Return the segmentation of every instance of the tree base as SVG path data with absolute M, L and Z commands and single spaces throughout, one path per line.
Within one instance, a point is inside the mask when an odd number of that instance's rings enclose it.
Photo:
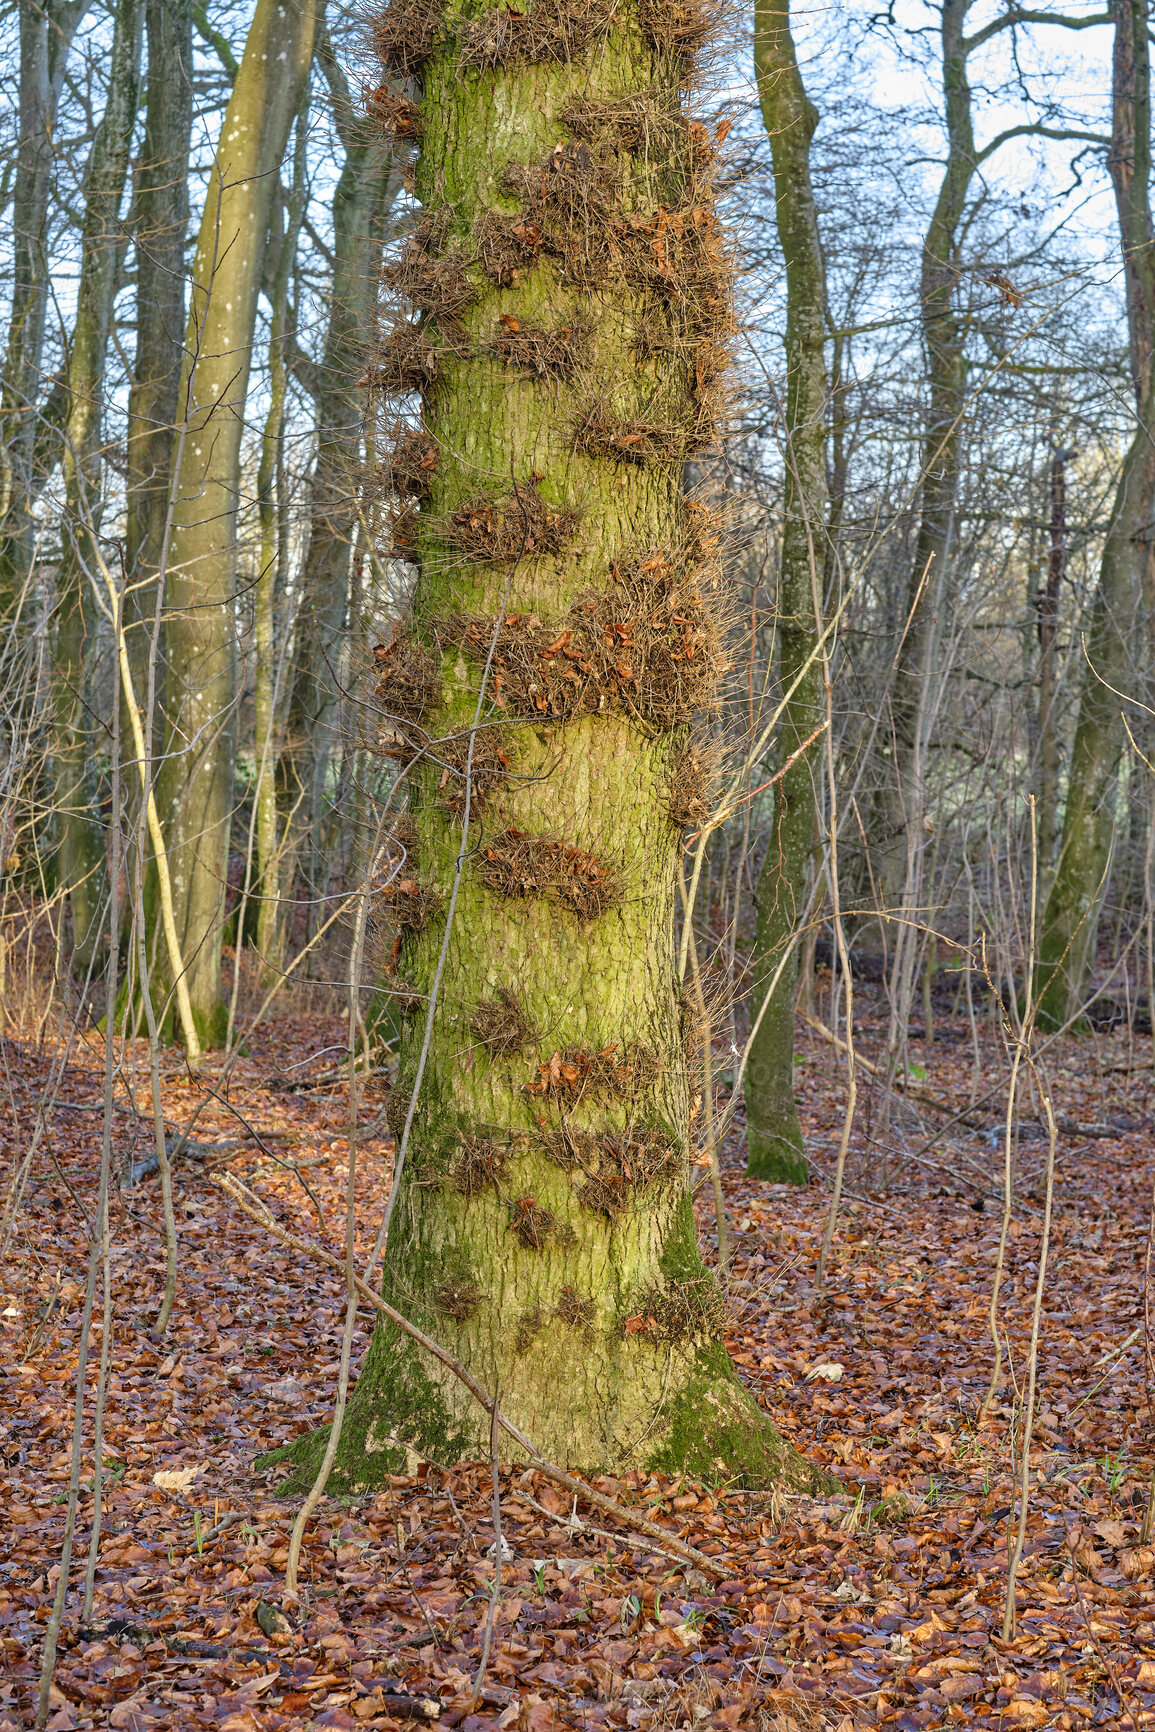
M 114 1032 L 139 1039 L 147 1033 L 147 1019 L 139 984 L 131 989 L 123 983 L 118 992 L 114 1008 Z M 192 1008 L 193 1022 L 202 1052 L 221 1049 L 225 1045 L 228 1027 L 228 1007 L 219 999 L 208 1013 Z M 158 1036 L 161 1045 L 183 1044 L 183 1034 L 174 1002 L 166 994 L 166 1002 L 157 1008 L 154 996 Z M 103 1033 L 107 1019 L 102 1019 L 99 1027 Z
M 805 1186 L 809 1179 L 809 1170 L 800 1129 L 795 1119 L 794 1125 L 785 1131 L 772 1131 L 749 1124 L 747 1146 L 747 1176 L 765 1181 Z
M 559 1465 L 589 1475 L 642 1470 L 684 1473 L 716 1486 L 763 1490 L 775 1487 L 828 1495 L 847 1489 L 831 1473 L 807 1460 L 780 1436 L 738 1379 L 723 1345 L 713 1344 L 699 1348 L 685 1367 L 678 1392 L 664 1409 L 660 1407 L 635 1445 L 621 1445 L 601 1459 Z M 413 1472 L 422 1460 L 444 1467 L 481 1457 L 478 1439 L 489 1418 L 478 1406 L 479 1428 L 455 1425 L 439 1386 L 425 1374 L 417 1348 L 388 1325 L 377 1329 L 364 1369 L 347 1407 L 340 1443 L 325 1491 L 335 1497 L 362 1497 L 388 1484 L 390 1474 Z M 280 1489 L 284 1495 L 305 1495 L 314 1482 L 331 1430 L 327 1425 L 257 1459 L 259 1470 L 290 1461 L 296 1470 Z M 506 1459 L 533 1461 L 502 1435 L 502 1455 Z

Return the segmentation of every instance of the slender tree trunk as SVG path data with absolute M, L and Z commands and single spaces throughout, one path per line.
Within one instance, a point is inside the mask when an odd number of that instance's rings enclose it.
M 103 507 L 102 417 L 105 367 L 110 335 L 118 260 L 124 242 L 120 219 L 137 105 L 141 36 L 141 0 L 119 0 L 115 13 L 105 109 L 94 140 L 87 178 L 77 310 L 68 359 L 63 457 L 66 509 L 66 537 L 59 575 L 55 662 L 55 796 L 60 838 L 60 881 L 70 898 L 74 962 L 84 971 L 105 939 L 101 909 L 107 885 L 104 831 L 99 812 L 95 763 L 97 748 L 91 675 L 96 646 L 96 611 L 90 585 L 97 574 L 93 539 L 99 534 Z
M 920 299 L 923 344 L 927 374 L 927 414 L 922 457 L 921 515 L 903 620 L 906 629 L 895 672 L 891 698 L 893 760 L 884 787 L 876 876 L 885 910 L 918 904 L 921 860 L 924 851 L 922 771 L 926 725 L 932 710 L 929 689 L 936 665 L 939 630 L 955 536 L 955 517 L 963 448 L 962 414 L 967 383 L 966 316 L 959 304 L 959 237 L 976 165 L 965 25 L 973 0 L 941 0 L 940 31 L 947 161 L 922 252 Z M 900 932 L 896 963 L 904 949 Z
M 272 311 L 269 351 L 269 399 L 258 479 L 258 498 L 261 532 L 259 566 L 255 588 L 254 750 L 257 772 L 253 801 L 258 878 L 257 947 L 266 984 L 280 973 L 285 929 L 285 905 L 282 900 L 281 861 L 283 841 L 278 820 L 278 785 L 280 762 L 281 681 L 287 662 L 283 638 L 277 629 L 277 602 L 283 602 L 287 577 L 287 506 L 284 471 L 284 420 L 288 378 L 287 351 L 292 325 L 289 291 L 306 196 L 306 155 L 309 94 L 308 84 L 297 119 L 292 189 L 286 204 L 284 232 L 269 242 L 274 258 L 269 292 Z M 238 950 L 245 935 L 237 931 Z
M 1042 873 L 1047 881 L 1054 864 L 1058 815 L 1060 751 L 1054 711 L 1056 692 L 1056 637 L 1065 558 L 1065 469 L 1073 452 L 1062 448 L 1053 453 L 1050 470 L 1050 541 L 1047 582 L 1036 598 L 1039 653 L 1038 698 L 1038 755 L 1039 765 L 1038 856 Z
M 1150 523 L 1155 503 L 1155 395 L 1152 388 L 1152 344 L 1155 337 L 1155 254 L 1150 206 L 1151 150 L 1150 52 L 1145 0 L 1116 0 L 1113 69 L 1113 119 L 1110 164 L 1119 221 L 1126 287 L 1130 355 L 1138 424 L 1118 482 L 1086 633 L 1086 664 L 1073 746 L 1059 858 L 1041 922 L 1039 1016 L 1043 1026 L 1056 1027 L 1078 1012 L 1094 957 L 1099 915 L 1113 848 L 1115 797 L 1124 735 L 1118 694 L 1144 691 L 1146 640 L 1141 618 L 1146 567 L 1151 558 Z
M 332 801 L 329 779 L 339 728 L 338 679 L 348 615 L 350 564 L 357 526 L 362 469 L 361 446 L 366 397 L 362 379 L 377 318 L 381 245 L 388 212 L 400 187 L 390 144 L 355 106 L 326 36 L 319 41 L 318 60 L 329 87 L 345 159 L 334 195 L 334 264 L 328 329 L 314 387 L 317 439 L 308 541 L 303 566 L 296 657 L 289 707 L 288 734 L 292 747 L 282 766 L 281 795 L 285 826 L 281 887 L 288 896 L 300 868 L 308 907 L 320 911 L 330 865 L 325 832 Z
M 655 45 L 678 18 L 646 0 L 575 13 L 543 4 L 526 14 L 493 4 L 434 29 L 426 46 L 418 191 L 428 213 L 396 275 L 428 316 L 403 334 L 430 358 L 423 432 L 396 444 L 387 469 L 402 504 L 394 536 L 421 564 L 413 633 L 380 648 L 380 746 L 405 758 L 431 737 L 431 759 L 413 767 L 414 802 L 391 846 L 404 872 L 380 871 L 375 908 L 400 939 L 396 968 L 435 1009 L 410 1021 L 403 1036 L 394 1117 L 403 1150 L 386 1251 L 385 1292 L 501 1396 L 503 1408 L 554 1460 L 591 1470 L 677 1466 L 747 1482 L 814 1477 L 763 1419 L 725 1354 L 718 1294 L 698 1255 L 689 1190 L 692 1061 L 680 1037 L 672 925 L 680 832 L 670 816 L 671 780 L 694 712 L 708 702 L 722 652 L 709 601 L 719 576 L 712 520 L 680 496 L 682 462 L 709 441 L 728 310 L 728 265 L 710 202 L 711 140 L 680 114 L 681 56 Z M 444 1463 L 486 1450 L 489 1417 L 442 1368 L 389 1326 L 377 1330 L 349 1406 L 330 1488 L 379 1483 L 414 1445 Z M 410 8 L 394 5 L 377 19 L 376 40 L 394 74 L 414 71 Z M 306 1469 L 324 1440 L 314 1436 L 294 1451 Z
M 787 275 L 786 362 L 786 479 L 778 622 L 780 681 L 785 692 L 803 675 L 784 711 L 779 737 L 780 762 L 796 759 L 775 788 L 774 816 L 756 893 L 757 919 L 752 967 L 751 1018 L 757 1017 L 768 989 L 771 995 L 751 1047 L 744 1089 L 748 1123 L 748 1173 L 758 1178 L 806 1184 L 808 1170 L 794 1096 L 794 1004 L 798 970 L 796 932 L 805 902 L 816 831 L 816 777 L 820 772 L 820 748 L 799 752 L 821 717 L 820 671 L 816 660 L 802 673 L 816 646 L 825 556 L 827 375 L 825 361 L 826 280 L 809 167 L 810 144 L 819 116 L 805 94 L 790 32 L 789 0 L 760 0 L 755 11 L 755 64 L 763 118 L 772 146 L 777 222 Z
M 220 987 L 223 909 L 233 800 L 235 673 L 234 620 L 237 516 L 242 494 L 240 452 L 257 301 L 278 171 L 312 56 L 315 0 L 258 0 L 223 126 L 199 234 L 178 411 L 189 427 L 181 451 L 166 582 L 167 732 L 157 798 L 169 854 L 178 928 L 193 1012 L 203 1045 L 219 1044 L 228 1024 Z
M 178 406 L 185 323 L 185 242 L 189 223 L 188 163 L 193 112 L 192 77 L 192 28 L 190 0 L 146 0 L 147 78 L 144 137 L 133 214 L 133 229 L 137 276 L 137 331 L 133 378 L 130 389 L 126 490 L 126 566 L 130 586 L 124 602 L 125 633 L 136 691 L 142 702 L 147 688 L 147 666 L 155 615 L 155 581 L 162 555 L 170 495 L 170 464 Z M 137 772 L 124 780 L 132 802 L 140 790 Z M 121 725 L 126 750 L 131 750 L 131 728 Z
M 42 483 L 43 427 L 43 353 L 49 277 L 46 244 L 56 111 L 72 39 L 92 0 L 60 4 L 18 6 L 20 46 L 18 135 L 13 203 L 13 283 L 7 343 L 0 394 L 0 619 L 18 603 L 29 570 L 34 537 L 33 504 Z

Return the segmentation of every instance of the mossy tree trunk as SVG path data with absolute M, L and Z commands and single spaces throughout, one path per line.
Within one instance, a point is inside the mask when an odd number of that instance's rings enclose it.
M 419 114 L 396 92 L 396 112 L 424 130 L 416 187 L 428 214 L 393 278 L 424 312 L 385 345 L 383 371 L 418 353 L 424 418 L 398 439 L 387 472 L 403 502 L 394 534 L 420 564 L 413 630 L 380 647 L 381 748 L 411 762 L 412 807 L 393 834 L 397 873 L 382 868 L 377 911 L 398 940 L 395 966 L 420 1005 L 402 1039 L 394 1124 L 406 1114 L 459 851 L 466 848 L 426 1067 L 386 1250 L 385 1293 L 495 1390 L 508 1414 L 558 1463 L 592 1471 L 663 1465 L 752 1482 L 812 1477 L 739 1384 L 722 1342 L 720 1296 L 699 1258 L 688 1186 L 695 1066 L 679 1025 L 672 927 L 679 832 L 670 818 L 671 782 L 696 710 L 709 702 L 723 652 L 710 607 L 720 581 L 717 536 L 708 514 L 680 496 L 682 461 L 710 439 L 729 323 L 728 262 L 709 196 L 712 141 L 682 115 L 679 97 L 698 15 L 643 0 L 446 12 L 397 0 L 377 20 L 376 39 L 389 73 L 423 77 Z M 333 1486 L 367 1487 L 406 1459 L 406 1444 L 444 1461 L 487 1453 L 488 1419 L 456 1381 L 389 1326 L 377 1329 L 346 1417 Z M 487 663 L 481 726 L 474 737 L 469 832 L 463 839 L 467 742 Z M 316 1438 L 294 1450 L 303 1470 L 315 1460 Z
M 278 172 L 313 54 L 315 0 L 258 0 L 222 128 L 198 238 L 178 411 L 188 430 L 175 441 L 176 500 L 165 580 L 167 666 L 165 759 L 158 782 L 158 802 L 169 858 L 177 926 L 194 1019 L 203 1046 L 220 1044 L 228 1022 L 220 986 L 223 911 L 233 797 L 235 730 L 235 600 L 237 511 L 243 495 L 240 455 L 255 318 Z M 162 1002 L 168 990 L 163 946 L 158 944 L 154 997 Z
M 1109 159 L 1119 221 L 1125 276 L 1130 356 L 1137 422 L 1116 490 L 1086 631 L 1086 661 L 1070 767 L 1059 856 L 1041 921 L 1039 1019 L 1044 1027 L 1056 1028 L 1077 1013 L 1087 987 L 1112 852 L 1118 773 L 1124 738 L 1120 694 L 1146 695 L 1148 640 L 1142 621 L 1144 582 L 1152 555 L 1149 526 L 1155 503 L 1155 395 L 1152 384 L 1152 348 L 1155 337 L 1155 251 L 1150 204 L 1151 154 L 1150 44 L 1144 0 L 1116 0 L 1114 25 L 1112 144 Z
M 798 971 L 796 933 L 807 895 L 816 831 L 818 744 L 802 750 L 821 716 L 820 670 L 816 660 L 805 666 L 815 651 L 825 557 L 827 376 L 825 362 L 826 281 L 809 165 L 811 141 L 819 116 L 805 94 L 790 31 L 789 0 L 763 0 L 755 8 L 755 63 L 761 108 L 773 155 L 777 225 L 786 268 L 786 482 L 778 609 L 779 675 L 784 693 L 799 682 L 785 706 L 779 736 L 779 763 L 790 765 L 775 788 L 774 812 L 756 893 L 757 912 L 750 1011 L 753 1021 L 770 991 L 750 1051 L 744 1089 L 748 1123 L 748 1173 L 757 1178 L 805 1184 L 809 1173 L 794 1095 L 794 1005 Z

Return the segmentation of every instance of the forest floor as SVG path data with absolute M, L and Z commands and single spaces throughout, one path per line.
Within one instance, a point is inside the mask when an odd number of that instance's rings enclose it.
M 972 1124 L 950 1126 L 942 1111 L 901 1109 L 884 1132 L 866 1091 L 825 1293 L 816 1292 L 816 1269 L 845 1097 L 844 1061 L 810 1032 L 800 1037 L 799 1092 L 816 1175 L 803 1191 L 752 1183 L 743 1176 L 740 1119 L 722 1154 L 732 1237 L 730 1345 L 742 1375 L 784 1434 L 846 1482 L 846 1496 L 826 1501 L 751 1495 L 663 1477 L 598 1481 L 725 1565 L 722 1582 L 656 1554 L 641 1534 L 587 1509 L 588 1531 L 544 1478 L 503 1469 L 501 1523 L 510 1549 L 481 1703 L 472 1690 L 489 1602 L 494 1540 L 489 1465 L 423 1471 L 358 1504 L 322 1500 L 306 1540 L 296 1630 L 269 1640 L 255 1614 L 279 1596 L 294 1510 L 251 1465 L 260 1452 L 326 1420 L 332 1408 L 344 1301 L 337 1279 L 270 1240 L 191 1162 L 175 1169 L 180 1262 L 177 1304 L 164 1341 L 150 1338 L 165 1270 L 158 1180 L 115 1189 L 112 1205 L 114 1316 L 104 1454 L 109 1473 L 91 1619 L 80 1618 L 93 1500 L 84 1491 L 48 1725 L 244 1729 L 397 1725 L 386 1690 L 439 1697 L 442 1725 L 468 1732 L 548 1732 L 552 1727 L 707 1728 L 1155 1726 L 1155 1550 L 1139 1541 L 1155 1454 L 1143 1332 L 1144 1272 L 1153 1181 L 1151 1041 L 1122 1031 L 1052 1044 L 1044 1066 L 1062 1120 L 1040 1358 L 1040 1405 L 1015 1639 L 1000 1639 L 1015 1488 L 1011 1446 L 1039 1255 L 1045 1139 L 1038 1116 L 1021 1120 L 1019 1175 L 1001 1312 L 1011 1369 L 985 1425 L 976 1423 L 993 1362 L 987 1315 L 1000 1220 L 1001 1129 L 1006 1058 L 996 1032 L 983 1032 L 976 1059 L 967 1025 L 941 1020 L 935 1044 L 911 1040 L 922 1088 L 960 1111 L 978 1093 Z M 6 1040 L 0 1054 L 7 1173 L 25 1156 L 41 1100 L 51 1105 L 0 1284 L 0 1517 L 0 1732 L 29 1727 L 67 1505 L 85 1240 L 99 1150 L 104 1041 L 91 1033 L 62 1065 L 32 1044 Z M 201 1142 L 237 1141 L 230 1165 L 300 1234 L 339 1248 L 348 1157 L 348 1090 L 332 1067 L 345 1039 L 338 1017 L 285 1016 L 264 1026 L 232 1073 L 227 1099 L 266 1145 L 258 1148 L 234 1112 L 212 1100 L 196 1124 Z M 147 1062 L 138 1052 L 118 1096 L 114 1149 L 119 1174 L 150 1153 Z M 358 1149 L 357 1188 L 365 1238 L 371 1243 L 388 1183 L 390 1143 L 371 1136 Z M 181 1130 L 204 1091 L 166 1054 L 162 1098 L 170 1127 Z M 883 1027 L 864 993 L 860 1050 L 877 1056 Z M 708 1184 L 699 1194 L 700 1238 L 714 1245 Z M 91 1400 L 82 1481 L 91 1486 Z

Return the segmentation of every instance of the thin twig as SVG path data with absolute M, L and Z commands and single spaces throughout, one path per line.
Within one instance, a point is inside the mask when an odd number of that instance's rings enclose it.
M 492 1481 L 492 1500 L 494 1535 L 494 1573 L 479 1664 L 473 1687 L 473 1699 L 475 1712 L 480 1700 L 488 1663 L 497 1609 L 500 1599 L 504 1542 L 502 1531 L 500 1504 L 500 1479 L 497 1449 L 498 1435 L 498 1391 L 495 1385 L 490 1431 L 490 1450 Z

